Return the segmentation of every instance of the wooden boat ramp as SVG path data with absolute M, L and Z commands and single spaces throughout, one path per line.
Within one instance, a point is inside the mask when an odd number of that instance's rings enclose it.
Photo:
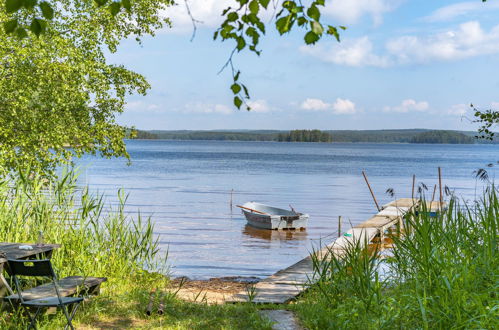
M 391 202 L 383 206 L 379 212 L 371 218 L 360 224 L 355 226 L 346 232 L 332 243 L 315 253 L 320 258 L 332 252 L 336 257 L 340 258 L 345 254 L 347 247 L 358 243 L 361 247 L 365 246 L 366 242 L 385 243 L 385 233 L 391 230 L 395 230 L 400 232 L 404 225 L 403 219 L 406 213 L 419 208 L 421 201 L 410 198 L 403 198 Z M 253 288 L 236 294 L 226 301 L 228 303 L 250 302 L 265 304 L 283 304 L 295 299 L 295 298 L 318 280 L 314 276 L 313 261 L 311 256 L 307 257 L 285 269 L 281 270 L 256 284 Z M 429 211 L 435 211 L 442 206 L 439 202 L 426 203 Z

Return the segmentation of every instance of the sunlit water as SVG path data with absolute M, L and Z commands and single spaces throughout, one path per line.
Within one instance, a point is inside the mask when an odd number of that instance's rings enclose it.
M 417 178 L 416 183 L 424 182 L 428 187 L 430 196 L 437 181 L 437 167 L 442 166 L 443 183 L 465 199 L 472 199 L 482 191 L 482 183 L 476 180 L 472 172 L 480 168 L 487 168 L 491 181 L 497 173 L 496 166 L 490 168 L 486 166 L 499 160 L 499 145 L 423 145 L 401 144 L 340 144 L 196 141 L 135 141 L 126 142 L 133 162 L 129 167 L 125 159 L 84 158 L 78 162 L 83 168 L 80 182 L 90 185 L 91 189 L 105 194 L 109 203 L 116 203 L 117 188 L 124 188 L 129 194 L 128 211 L 152 217 L 164 253 L 168 252 L 173 275 L 200 278 L 228 276 L 248 276 L 265 277 L 305 257 L 314 246 L 332 241 L 337 235 L 338 216 L 344 216 L 344 229 L 368 219 L 376 210 L 360 171 L 365 170 L 378 200 L 383 204 L 393 199 L 384 192 L 389 188 L 394 188 L 395 198 L 410 197 L 413 173 Z M 244 217 L 237 207 L 230 208 L 230 197 L 233 188 L 233 205 L 256 201 L 288 209 L 290 204 L 298 211 L 310 214 L 309 228 L 304 232 L 273 232 L 257 230 L 247 226 Z

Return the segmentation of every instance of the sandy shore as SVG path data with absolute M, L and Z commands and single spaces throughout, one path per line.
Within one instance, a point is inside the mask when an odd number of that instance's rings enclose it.
M 226 299 L 230 298 L 233 294 L 248 290 L 248 288 L 257 283 L 260 279 L 253 277 L 229 277 L 213 278 L 206 280 L 192 280 L 186 277 L 180 277 L 172 280 L 168 289 L 170 292 L 174 292 L 179 299 L 192 302 L 199 302 L 211 304 L 223 304 Z

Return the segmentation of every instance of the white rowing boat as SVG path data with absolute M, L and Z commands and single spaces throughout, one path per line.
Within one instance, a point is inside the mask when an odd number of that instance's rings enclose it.
M 292 229 L 305 229 L 310 215 L 296 212 L 293 210 L 286 210 L 254 202 L 248 202 L 242 206 L 238 205 L 241 209 L 247 220 L 248 224 L 254 227 L 264 229 L 277 230 L 281 229 L 285 230 Z

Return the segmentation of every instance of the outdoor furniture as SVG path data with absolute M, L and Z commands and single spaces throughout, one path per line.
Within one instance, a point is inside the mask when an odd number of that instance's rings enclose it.
M 12 243 L 0 242 L 0 254 L 2 254 L 6 257 L 0 257 L 0 297 L 3 295 L 2 292 L 4 288 L 7 290 L 10 295 L 14 294 L 11 288 L 5 279 L 3 275 L 4 266 L 7 262 L 7 259 L 50 259 L 53 251 L 61 246 L 58 244 L 48 244 L 36 245 L 21 243 Z M 23 250 L 18 248 L 24 245 L 30 245 L 32 248 L 32 250 Z
M 49 306 L 51 302 L 59 304 L 58 297 L 64 298 L 76 295 L 95 295 L 99 294 L 101 282 L 102 283 L 108 280 L 104 277 L 95 277 L 71 276 L 45 284 L 23 290 L 16 283 L 17 293 L 14 292 L 6 280 L 3 275 L 3 267 L 11 276 L 11 280 L 15 280 L 10 265 L 11 261 L 17 261 L 22 263 L 33 262 L 38 262 L 41 258 L 43 262 L 51 257 L 53 250 L 61 246 L 57 244 L 49 244 L 35 245 L 19 243 L 0 243 L 0 298 L 5 287 L 10 295 L 2 299 L 12 305 L 20 304 L 24 306 L 28 305 L 33 301 L 40 301 L 45 300 L 49 301 L 49 305 L 46 304 L 42 307 L 59 307 L 59 305 L 55 306 Z M 25 250 L 18 248 L 24 245 L 32 246 L 32 250 Z M 69 317 L 73 319 L 74 314 Z
M 13 260 L 9 259 L 8 262 L 10 273 L 14 280 L 21 306 L 25 307 L 28 311 L 31 321 L 30 325 L 28 329 L 32 327 L 36 330 L 36 320 L 42 308 L 54 307 L 61 308 L 66 316 L 67 322 L 65 329 L 69 327 L 73 330 L 72 320 L 80 303 L 83 301 L 83 297 L 61 297 L 57 283 L 57 278 L 49 259 L 41 260 Z M 26 301 L 23 296 L 18 278 L 18 276 L 35 277 L 47 277 L 51 278 L 56 295 L 57 296 L 34 299 Z M 34 315 L 31 314 L 30 309 L 36 309 Z M 71 313 L 68 310 L 68 306 L 73 306 Z

